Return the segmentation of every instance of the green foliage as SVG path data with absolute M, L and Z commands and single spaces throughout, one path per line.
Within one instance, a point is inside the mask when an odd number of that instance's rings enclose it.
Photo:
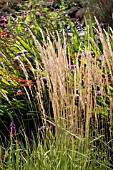
M 42 144 L 39 140 L 38 147 L 36 147 L 35 138 L 35 140 L 32 140 L 33 144 L 32 149 L 28 142 L 28 141 L 25 135 L 26 143 L 26 150 L 23 145 L 23 144 L 18 142 L 17 139 L 14 144 L 11 136 L 11 141 L 9 144 L 9 149 L 5 149 L 5 151 L 2 147 L 1 150 L 5 152 L 4 161 L 5 162 L 1 161 L 1 169 L 14 169 L 12 170 L 18 169 L 22 169 L 26 170 L 32 168 L 33 170 L 38 169 L 44 169 L 48 170 L 53 169 L 69 169 L 73 170 L 75 168 L 78 170 L 83 169 L 81 170 L 85 170 L 86 168 L 90 170 L 95 169 L 102 169 L 107 170 L 105 169 L 111 170 L 109 162 L 107 161 L 108 159 L 105 151 L 107 150 L 107 146 L 103 143 L 103 147 L 102 151 L 100 148 L 95 148 L 92 140 L 90 144 L 87 144 L 86 140 L 81 138 L 77 139 L 74 139 L 74 137 L 64 130 L 63 132 L 60 128 L 62 133 L 59 136 L 59 137 L 58 141 L 54 139 L 46 138 Z M 97 140 L 102 143 L 102 135 L 95 140 Z M 49 130 L 48 133 L 49 135 Z

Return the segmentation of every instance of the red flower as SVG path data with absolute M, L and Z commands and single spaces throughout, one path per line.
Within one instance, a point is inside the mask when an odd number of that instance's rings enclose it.
M 29 86 L 27 84 L 20 84 L 21 87 Z
M 20 84 L 21 87 L 24 87 L 33 85 L 33 84 L 32 80 L 28 80 L 28 83 L 24 84 Z M 26 80 L 24 80 L 20 82 L 24 82 L 25 81 L 26 83 Z
M 25 83 L 27 81 L 25 79 L 19 78 L 18 77 L 18 82 L 22 82 Z
M 99 110 L 104 110 L 104 108 L 99 108 Z
M 28 83 L 31 84 L 33 83 L 32 80 L 28 80 Z
M 26 63 L 26 67 L 31 68 L 31 67 L 30 63 Z

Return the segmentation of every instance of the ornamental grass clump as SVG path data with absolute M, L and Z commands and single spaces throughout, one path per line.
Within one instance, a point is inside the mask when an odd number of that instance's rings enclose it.
M 112 59 L 112 55 L 111 46 L 108 40 L 106 45 L 105 40 L 101 28 L 98 32 L 100 37 L 103 44 L 103 52 L 97 47 L 97 55 L 92 55 L 91 46 L 92 40 L 89 36 L 89 43 L 87 48 L 85 45 L 84 53 L 80 56 L 75 54 L 72 61 L 71 57 L 68 50 L 68 57 L 67 54 L 67 46 L 66 39 L 64 33 L 64 44 L 62 45 L 59 36 L 57 32 L 57 40 L 55 39 L 51 41 L 49 35 L 47 40 L 43 39 L 44 44 L 43 48 L 37 41 L 31 31 L 30 31 L 35 43 L 37 48 L 40 52 L 40 54 L 44 68 L 45 77 L 47 78 L 47 86 L 49 93 L 50 98 L 52 105 L 54 115 L 54 119 L 56 123 L 61 122 L 61 126 L 68 127 L 72 132 L 81 134 L 82 136 L 85 132 L 86 137 L 89 137 L 90 129 L 90 125 L 92 118 L 92 114 L 94 113 L 95 120 L 95 124 L 99 124 L 98 120 L 99 110 L 103 106 L 103 117 L 106 118 L 110 116 L 108 112 L 107 113 L 107 108 L 111 106 L 112 108 L 112 90 L 111 92 L 112 81 L 109 85 L 105 80 L 110 76 L 112 79 L 112 64 L 110 64 Z M 76 93 L 76 89 L 78 89 L 79 96 L 77 104 L 75 104 L 76 98 L 77 100 Z M 97 60 L 100 55 L 103 59 L 101 63 Z M 77 67 L 74 67 L 72 73 L 72 63 L 73 61 Z M 109 121 L 112 122 L 112 117 Z M 57 53 L 55 50 L 57 47 Z M 107 36 L 109 35 L 105 32 Z M 81 120 L 84 119 L 84 121 Z M 112 123 L 111 124 L 112 127 Z
M 98 21 L 96 19 L 97 25 L 96 29 L 97 35 L 97 38 L 91 27 L 92 26 L 87 24 L 86 29 L 82 38 L 77 36 L 77 32 L 74 29 L 70 40 L 68 40 L 68 35 L 63 31 L 61 40 L 58 31 L 51 33 L 46 30 L 46 35 L 40 28 L 40 35 L 42 38 L 41 44 L 31 29 L 27 27 L 32 42 L 23 37 L 17 37 L 15 44 L 10 46 L 11 52 L 2 50 L 0 54 L 2 59 L 0 70 L 2 75 L 0 96 L 3 102 L 6 102 L 6 108 L 11 108 L 6 110 L 11 120 L 16 125 L 16 144 L 13 151 L 6 149 L 2 159 L 2 168 L 7 167 L 10 165 L 12 169 L 20 168 L 28 169 L 28 167 L 43 169 L 51 169 L 55 167 L 57 169 L 88 169 L 111 169 L 113 152 L 112 143 L 112 138 L 113 118 L 112 114 L 113 110 L 113 51 L 113 40 L 112 38 L 113 32 L 111 28 L 109 28 L 109 33 L 100 28 Z M 24 51 L 16 62 L 14 60 L 15 55 L 17 56 L 19 51 Z M 8 75 L 12 81 L 7 82 Z M 98 36 L 100 39 L 101 45 L 97 41 Z M 6 64 L 6 58 L 9 63 Z M 76 42 L 78 39 L 80 43 Z

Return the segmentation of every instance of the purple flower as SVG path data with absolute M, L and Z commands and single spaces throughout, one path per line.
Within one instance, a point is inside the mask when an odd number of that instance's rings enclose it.
M 17 93 L 21 93 L 23 91 L 19 90 L 18 89 Z
M 77 56 L 79 57 L 83 56 L 82 55 L 82 53 Z
M 95 52 L 91 51 L 91 55 L 94 55 L 94 53 Z
M 22 95 L 22 91 L 20 90 L 19 89 L 16 93 L 16 96 L 18 96 Z
M 82 27 L 81 24 L 77 23 L 76 22 L 76 26 L 75 24 L 76 28 L 81 28 Z
M 23 50 L 21 51 L 16 53 L 17 55 L 20 54 L 27 53 L 29 51 L 27 50 Z
M 101 95 L 101 91 L 97 91 L 96 94 L 97 95 Z
M 102 58 L 97 58 L 97 61 L 102 61 Z
M 15 58 L 14 56 L 14 61 L 19 61 L 20 60 L 20 56 L 16 56 Z
M 10 130 L 13 138 L 14 138 L 16 134 L 16 130 L 15 127 L 14 122 L 11 122 L 10 125 Z
M 110 108 L 107 108 L 108 111 L 110 111 Z
M 42 80 L 45 82 L 47 82 L 47 78 L 46 77 L 42 77 Z
M 7 79 L 7 82 L 11 82 L 11 79 Z
M 98 43 L 101 43 L 100 37 L 97 38 Z
M 74 69 L 76 66 L 77 65 L 71 65 L 71 69 Z
M 31 57 L 33 56 L 28 56 L 29 59 L 33 58 Z
M 87 22 L 90 23 L 90 19 L 87 19 Z
M 84 37 L 85 33 L 84 35 L 84 31 L 80 31 L 78 34 L 79 37 Z
M 2 76 L 0 74 L 0 81 L 2 81 Z
M 46 129 L 46 126 L 41 126 L 43 127 L 38 128 L 38 132 L 39 131 L 43 129 Z
M 72 68 L 71 73 L 75 73 L 75 70 L 73 69 Z
M 103 29 L 104 28 L 104 24 L 102 23 L 100 23 L 100 27 Z

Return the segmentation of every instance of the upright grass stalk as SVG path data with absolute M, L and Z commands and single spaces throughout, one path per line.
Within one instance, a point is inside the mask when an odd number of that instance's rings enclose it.
M 112 80 L 112 73 L 113 65 L 109 63 L 112 59 L 112 49 L 110 45 L 109 36 L 105 31 L 107 38 L 107 42 L 105 39 L 101 29 L 98 26 L 98 36 L 100 36 L 101 41 L 103 48 L 103 55 L 98 46 L 94 47 L 97 48 L 97 55 L 92 56 L 91 53 L 92 47 L 90 33 L 88 36 L 88 46 L 84 49 L 84 53 L 80 56 L 80 55 L 74 56 L 74 61 L 76 65 L 74 69 L 74 73 L 71 72 L 71 59 L 69 55 L 69 50 L 67 55 L 67 47 L 66 36 L 67 35 L 63 34 L 63 45 L 58 33 L 56 31 L 56 37 L 48 33 L 47 39 L 45 39 L 43 34 L 41 30 L 43 41 L 43 46 L 40 45 L 33 33 L 29 30 L 34 40 L 36 46 L 40 54 L 44 68 L 45 77 L 47 78 L 47 85 L 52 105 L 54 115 L 54 119 L 55 123 L 60 125 L 63 127 L 67 128 L 72 132 L 80 134 L 83 136 L 85 131 L 85 137 L 89 139 L 90 127 L 90 123 L 92 119 L 92 114 L 94 111 L 97 127 L 99 123 L 98 120 L 98 113 L 99 109 L 98 104 L 98 96 L 97 91 L 100 90 L 100 101 L 103 108 L 103 101 L 106 95 L 109 96 L 110 108 L 110 115 L 112 111 L 112 98 L 110 95 L 110 87 L 107 81 L 107 92 L 103 86 L 105 79 L 109 79 L 109 73 Z M 75 105 L 75 101 L 77 98 L 76 92 L 77 88 L 79 91 L 79 100 L 77 106 Z M 102 64 L 99 63 L 97 57 L 102 57 Z M 82 120 L 82 115 L 85 122 L 84 124 Z M 103 77 L 104 73 L 107 77 Z M 112 117 L 109 121 L 112 122 Z M 109 72 L 107 71 L 109 68 Z M 38 69 L 39 71 L 39 66 Z M 106 109 L 107 112 L 107 108 Z M 112 123 L 111 124 L 112 127 Z

